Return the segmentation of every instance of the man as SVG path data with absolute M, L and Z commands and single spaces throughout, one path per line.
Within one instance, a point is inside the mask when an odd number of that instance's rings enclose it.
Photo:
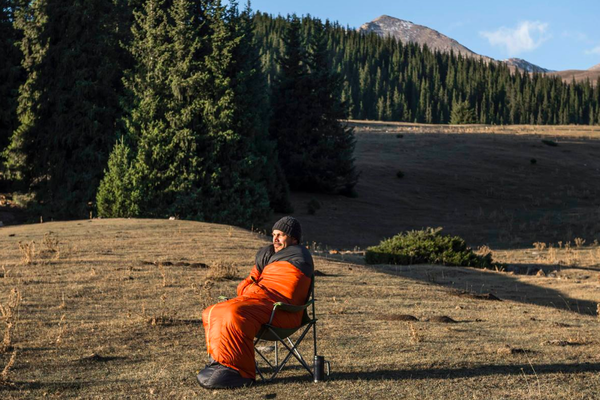
M 255 379 L 255 358 L 253 341 L 261 326 L 269 321 L 274 302 L 283 302 L 295 305 L 306 304 L 314 268 L 312 257 L 306 248 L 299 245 L 301 238 L 301 225 L 295 218 L 288 216 L 282 218 L 274 224 L 272 231 L 272 244 L 260 249 L 256 256 L 255 265 L 249 276 L 238 285 L 236 298 L 209 307 L 203 312 L 202 317 L 206 335 L 207 349 L 211 363 L 196 376 L 198 381 L 204 388 L 230 388 L 250 385 Z M 302 318 L 302 313 L 277 312 L 272 322 L 274 326 L 285 328 L 298 327 Z

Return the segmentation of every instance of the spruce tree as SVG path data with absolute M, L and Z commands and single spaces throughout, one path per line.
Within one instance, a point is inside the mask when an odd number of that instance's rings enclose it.
M 23 80 L 24 76 L 21 64 L 22 54 L 18 47 L 18 43 L 21 35 L 14 25 L 15 15 L 19 13 L 17 0 L 0 0 L 0 155 L 9 143 L 10 138 L 18 123 L 17 112 L 18 89 Z M 0 173 L 3 170 L 0 156 Z
M 230 12 L 231 17 L 229 22 L 233 29 L 235 45 L 232 54 L 233 63 L 231 85 L 234 90 L 236 112 L 233 123 L 236 131 L 249 142 L 248 153 L 253 159 L 251 163 L 252 179 L 265 185 L 268 195 L 271 209 L 276 212 L 287 213 L 293 211 L 289 198 L 289 189 L 287 181 L 280 165 L 277 150 L 277 143 L 269 137 L 269 125 L 270 109 L 267 80 L 263 72 L 252 19 L 251 9 L 248 4 L 242 14 L 238 12 L 234 2 Z
M 278 62 L 280 73 L 276 76 L 272 89 L 271 103 L 272 115 L 269 130 L 271 138 L 277 142 L 279 159 L 287 180 L 292 188 L 297 188 L 301 177 L 304 172 L 302 162 L 304 146 L 303 142 L 307 140 L 308 134 L 308 125 L 307 118 L 309 110 L 309 96 L 310 90 L 308 84 L 305 49 L 303 41 L 300 21 L 298 17 L 294 15 L 289 18 L 286 29 L 282 37 L 284 45 L 282 52 L 278 57 Z
M 309 99 L 308 130 L 307 145 L 302 148 L 304 160 L 303 176 L 299 181 L 299 188 L 306 190 L 315 190 L 327 192 L 340 192 L 349 194 L 357 183 L 358 175 L 355 170 L 353 153 L 355 145 L 353 130 L 341 121 L 347 119 L 347 107 L 340 100 L 343 86 L 341 76 L 332 69 L 325 30 L 320 21 L 316 19 L 314 30 L 309 44 L 308 61 L 310 72 L 308 76 L 310 93 Z
M 51 218 L 76 217 L 88 217 L 89 203 L 94 201 L 97 188 L 111 148 L 115 140 L 115 127 L 119 114 L 118 93 L 120 85 L 119 47 L 114 35 L 116 30 L 113 3 L 100 0 L 40 0 L 29 3 L 28 9 L 15 21 L 24 34 L 20 45 L 24 56 L 24 67 L 28 75 L 27 81 L 20 88 L 18 114 L 20 125 L 14 133 L 7 154 L 11 175 L 26 184 L 26 190 L 33 194 L 40 213 Z
M 328 192 L 350 192 L 356 183 L 358 177 L 354 167 L 353 151 L 355 142 L 352 130 L 339 121 L 347 118 L 345 105 L 340 100 L 343 87 L 341 77 L 333 71 L 329 53 L 326 33 L 320 21 L 316 20 L 312 22 L 308 46 L 304 43 L 298 18 L 292 15 L 284 37 L 284 50 L 279 60 L 281 72 L 273 89 L 273 116 L 270 130 L 272 137 L 277 139 L 281 162 L 289 183 L 292 189 Z
M 228 8 L 221 5 L 220 1 L 186 0 L 149 0 L 142 11 L 136 13 L 131 50 L 136 65 L 126 79 L 133 105 L 127 116 L 126 142 L 130 142 L 135 155 L 128 172 L 121 175 L 131 177 L 130 197 L 135 207 L 123 206 L 135 210 L 138 216 L 164 217 L 171 214 L 184 218 L 249 226 L 262 223 L 269 214 L 269 199 L 266 186 L 272 183 L 273 175 L 265 174 L 268 160 L 261 151 L 274 151 L 266 136 L 266 111 L 261 97 L 261 72 L 256 70 L 257 54 L 252 52 L 252 38 L 248 15 L 240 15 L 235 4 Z M 105 179 L 108 185 L 124 162 L 107 171 Z M 115 154 L 124 151 L 118 144 L 114 151 L 116 160 L 122 159 Z
M 253 41 L 247 28 L 241 28 L 243 23 L 234 1 L 228 10 L 217 0 L 213 4 L 210 16 L 210 22 L 212 51 L 206 58 L 206 68 L 209 78 L 203 114 L 211 141 L 211 152 L 214 163 L 214 169 L 204 189 L 208 195 L 206 199 L 207 219 L 217 222 L 232 223 L 249 227 L 264 222 L 270 211 L 268 193 L 264 177 L 256 176 L 264 171 L 265 160 L 257 151 L 256 140 L 263 141 L 262 132 L 254 131 L 262 125 L 251 127 L 245 125 L 264 113 L 261 109 L 250 106 L 250 96 L 255 95 L 254 89 L 248 90 L 252 78 L 261 79 L 249 69 L 248 49 L 241 48 L 242 44 L 248 45 Z M 249 114 L 254 112 L 258 113 L 257 117 Z
M 97 211 L 100 216 L 116 218 L 121 217 L 134 217 L 139 214 L 138 206 L 132 200 L 131 194 L 133 190 L 133 185 L 131 173 L 131 162 L 130 149 L 124 142 L 123 137 L 116 144 L 111 153 L 108 162 L 108 167 L 98 189 L 97 200 Z
M 148 0 L 142 10 L 134 12 L 135 21 L 132 28 L 132 39 L 129 49 L 135 64 L 133 69 L 127 73 L 125 80 L 130 104 L 125 120 L 125 143 L 130 145 L 133 153 L 133 159 L 127 174 L 131 180 L 129 196 L 133 206 L 105 215 L 110 216 L 135 210 L 134 215 L 160 217 L 182 214 L 187 217 L 202 219 L 203 215 L 193 200 L 193 196 L 198 184 L 198 168 L 206 147 L 206 132 L 202 119 L 202 101 L 200 94 L 207 78 L 203 71 L 203 59 L 208 52 L 206 42 L 202 35 L 206 33 L 206 19 L 202 12 L 201 3 L 182 0 L 169 1 L 159 0 Z M 124 169 L 122 165 L 113 164 L 113 169 L 109 168 L 103 182 L 103 188 L 110 193 L 119 190 L 108 185 L 119 183 L 110 180 L 110 176 L 118 174 L 116 169 Z M 124 150 L 118 145 L 113 150 L 113 154 Z M 124 159 L 116 155 L 114 159 Z
M 450 124 L 471 124 L 475 123 L 475 113 L 473 109 L 469 105 L 468 101 L 459 101 L 454 104 L 452 108 L 450 120 Z

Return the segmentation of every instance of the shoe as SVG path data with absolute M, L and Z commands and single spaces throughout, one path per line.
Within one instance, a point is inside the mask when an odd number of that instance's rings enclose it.
M 220 364 L 217 362 L 213 362 L 204 368 L 196 377 L 199 385 L 207 389 L 221 389 L 228 388 L 249 387 L 254 383 L 254 379 L 248 378 L 243 378 L 238 371 Z

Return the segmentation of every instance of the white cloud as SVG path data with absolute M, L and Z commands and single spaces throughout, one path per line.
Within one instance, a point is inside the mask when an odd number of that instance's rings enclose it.
M 585 49 L 585 54 L 588 55 L 600 55 L 600 45 L 592 49 L 586 50 Z
M 515 28 L 502 27 L 495 31 L 491 32 L 484 31 L 479 34 L 487 38 L 491 45 L 505 48 L 509 56 L 514 56 L 524 52 L 528 52 L 537 48 L 543 43 L 548 40 L 551 36 L 548 32 L 548 23 L 543 23 L 539 21 L 523 21 Z

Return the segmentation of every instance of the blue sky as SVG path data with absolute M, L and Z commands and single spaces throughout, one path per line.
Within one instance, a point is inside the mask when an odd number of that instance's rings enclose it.
M 285 15 L 293 13 L 327 19 L 355 28 L 382 15 L 387 15 L 429 27 L 456 40 L 473 51 L 497 59 L 515 57 L 522 58 L 539 66 L 553 70 L 586 69 L 600 63 L 600 0 L 570 1 L 507 0 L 490 2 L 482 1 L 402 1 L 380 0 L 296 0 L 252 0 L 252 9 L 276 15 Z

